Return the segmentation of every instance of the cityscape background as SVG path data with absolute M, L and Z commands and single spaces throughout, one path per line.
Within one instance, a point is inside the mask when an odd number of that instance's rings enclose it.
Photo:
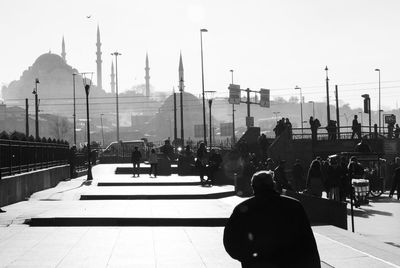
M 368 92 L 372 97 L 372 108 L 377 107 L 378 74 L 373 69 L 380 68 L 382 72 L 382 97 L 383 109 L 397 108 L 398 88 L 400 84 L 398 70 L 400 39 L 396 38 L 400 19 L 397 14 L 400 3 L 394 0 L 388 0 L 383 3 L 377 0 L 327 1 L 308 0 L 302 1 L 289 0 L 285 1 L 210 1 L 188 0 L 158 1 L 154 0 L 137 3 L 126 1 L 60 1 L 40 0 L 36 1 L 19 0 L 1 3 L 0 30 L 4 40 L 0 43 L 1 68 L 0 81 L 4 86 L 19 78 L 22 72 L 40 55 L 50 50 L 54 53 L 61 53 L 60 40 L 65 37 L 68 63 L 82 72 L 96 71 L 95 59 L 96 27 L 100 25 L 102 40 L 104 89 L 109 92 L 110 79 L 109 72 L 113 57 L 109 54 L 117 50 L 122 54 L 119 60 L 119 80 L 121 93 L 144 82 L 143 73 L 145 55 L 148 51 L 151 65 L 151 83 L 157 91 L 171 91 L 173 86 L 178 87 L 177 67 L 181 50 L 185 65 L 185 81 L 187 91 L 197 95 L 201 92 L 200 53 L 199 28 L 206 28 L 210 31 L 204 35 L 204 60 L 205 86 L 207 90 L 216 90 L 220 96 L 227 96 L 227 87 L 230 80 L 229 69 L 234 69 L 234 81 L 246 88 L 257 90 L 261 88 L 271 88 L 271 96 L 289 97 L 296 94 L 293 88 L 297 85 L 302 87 L 305 101 L 323 101 L 326 95 L 324 90 L 325 66 L 329 65 L 331 85 L 340 84 L 340 99 L 354 107 L 361 107 L 360 95 Z
M 229 82 L 233 81 L 244 89 L 258 90 L 263 87 L 271 90 L 271 108 L 251 107 L 255 125 L 270 133 L 278 117 L 289 117 L 294 127 L 300 127 L 299 92 L 295 87 L 301 87 L 304 100 L 304 122 L 313 114 L 326 126 L 326 112 L 325 65 L 329 68 L 331 119 L 336 120 L 335 111 L 334 87 L 338 84 L 341 126 L 350 124 L 354 115 L 358 115 L 363 126 L 367 123 L 367 116 L 362 114 L 363 94 L 371 95 L 372 124 L 377 123 L 379 77 L 375 69 L 380 68 L 382 106 L 383 114 L 398 114 L 398 103 L 400 79 L 397 73 L 400 41 L 396 36 L 400 19 L 396 13 L 400 4 L 396 1 L 385 1 L 384 5 L 378 1 L 252 1 L 245 4 L 240 1 L 148 1 L 138 4 L 125 1 L 26 1 L 1 2 L 0 31 L 5 38 L 0 44 L 2 95 L 9 119 L 4 129 L 23 131 L 25 98 L 29 99 L 29 113 L 32 117 L 34 112 L 32 88 L 36 77 L 40 79 L 39 90 L 41 120 L 48 122 L 53 114 L 53 127 L 41 124 L 45 134 L 71 140 L 70 134 L 60 134 L 60 122 L 72 123 L 72 72 L 93 72 L 93 83 L 90 95 L 91 119 L 94 131 L 115 129 L 115 104 L 111 86 L 112 68 L 116 58 L 110 54 L 118 50 L 118 78 L 121 103 L 120 118 L 122 127 L 129 131 L 140 130 L 139 134 L 160 139 L 173 136 L 173 106 L 171 93 L 179 87 L 178 65 L 180 53 L 183 57 L 185 93 L 190 101 L 184 102 L 186 136 L 193 136 L 193 124 L 202 124 L 201 106 L 197 99 L 201 95 L 200 28 L 209 29 L 203 35 L 205 90 L 214 90 L 213 117 L 217 129 L 220 123 L 232 121 L 232 106 L 227 103 Z M 77 85 L 77 118 L 84 130 L 85 107 L 83 85 L 80 76 Z M 245 129 L 246 106 L 242 104 L 236 108 L 236 127 Z M 146 54 L 149 60 L 149 78 L 150 95 L 146 96 L 145 64 Z M 101 66 L 101 87 L 99 83 L 98 60 Z M 252 93 L 253 102 L 258 100 Z

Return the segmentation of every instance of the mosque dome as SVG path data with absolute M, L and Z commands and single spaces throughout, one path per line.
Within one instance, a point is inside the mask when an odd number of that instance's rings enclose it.
M 64 59 L 60 56 L 56 54 L 52 54 L 51 52 L 43 54 L 42 55 L 38 57 L 32 66 L 32 68 L 39 67 L 43 71 L 48 71 L 56 69 L 66 65 Z

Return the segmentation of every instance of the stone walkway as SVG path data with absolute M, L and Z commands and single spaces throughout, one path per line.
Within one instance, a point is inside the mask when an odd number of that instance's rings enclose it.
M 28 200 L 5 207 L 6 213 L 0 214 L 0 267 L 194 267 L 241 267 L 238 262 L 231 259 L 224 250 L 222 243 L 223 226 L 220 220 L 226 220 L 234 207 L 244 199 L 229 194 L 234 190 L 232 186 L 203 187 L 196 184 L 198 177 L 161 176 L 155 179 L 143 174 L 140 178 L 134 178 L 130 175 L 114 175 L 115 165 L 100 165 L 93 168 L 94 182 L 90 185 L 84 185 L 84 177 L 60 183 L 57 187 L 36 193 Z M 396 247 L 369 237 L 359 235 L 330 226 L 313 227 L 321 258 L 323 267 L 400 267 L 400 250 Z M 133 198 L 111 199 L 79 200 L 84 196 L 125 196 Z M 153 222 L 171 222 L 176 224 L 168 227 L 160 225 L 144 226 L 142 219 L 149 219 Z M 49 225 L 42 227 L 32 227 L 28 224 L 35 219 L 41 220 Z M 111 226 L 92 226 L 93 220 L 97 223 L 118 223 Z M 163 199 L 167 195 L 183 196 L 189 199 Z M 65 226 L 51 226 L 55 219 L 64 222 Z M 212 226 L 204 227 L 204 219 L 216 223 Z M 179 224 L 179 220 L 199 224 L 194 227 L 189 224 Z M 206 199 L 200 198 L 212 194 L 218 198 Z M 171 186 L 149 184 L 171 182 Z M 81 221 L 79 226 L 71 224 L 72 220 Z M 362 223 L 358 222 L 358 228 L 362 230 Z M 109 186 L 97 186 L 102 182 Z M 220 193 L 228 196 L 219 198 Z

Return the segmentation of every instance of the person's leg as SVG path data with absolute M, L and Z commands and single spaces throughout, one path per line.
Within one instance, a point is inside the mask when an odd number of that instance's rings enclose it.
M 389 193 L 389 197 L 392 197 L 397 187 L 397 182 L 396 178 L 393 178 L 392 183 L 392 185 Z
M 158 163 L 155 163 L 154 166 L 154 176 L 157 177 L 157 169 Z
M 140 175 L 140 162 L 138 162 L 137 165 L 137 172 L 139 178 Z
M 132 169 L 133 177 L 135 177 L 135 162 L 133 162 L 132 165 Z

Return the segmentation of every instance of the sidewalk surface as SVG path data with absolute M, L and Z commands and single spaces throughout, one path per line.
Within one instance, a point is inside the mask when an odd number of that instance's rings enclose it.
M 241 264 L 231 259 L 224 250 L 222 242 L 223 228 L 218 220 L 213 227 L 202 227 L 202 219 L 215 220 L 219 219 L 224 220 L 229 217 L 234 207 L 244 199 L 232 195 L 233 186 L 202 187 L 196 184 L 200 178 L 188 176 L 182 177 L 176 175 L 151 178 L 146 174 L 136 178 L 131 175 L 114 175 L 117 166 L 128 166 L 123 164 L 116 165 L 111 164 L 95 166 L 93 170 L 94 180 L 91 185 L 84 185 L 85 176 L 69 181 L 61 182 L 57 187 L 33 194 L 29 200 L 4 207 L 7 212 L 0 215 L 0 267 L 237 267 Z M 396 245 L 400 236 L 400 225 L 391 220 L 394 216 L 398 216 L 399 202 L 381 203 L 377 205 L 386 208 L 387 203 L 394 212 L 380 212 L 388 218 L 387 228 L 374 226 L 370 234 L 366 233 L 368 229 L 365 225 L 367 217 L 356 217 L 356 231 L 364 232 L 362 236 L 331 226 L 313 227 L 319 250 L 323 267 L 400 267 L 400 249 Z M 67 225 L 73 225 L 68 219 L 79 220 L 81 224 L 77 226 L 59 226 L 31 227 L 28 223 L 36 219 L 48 223 L 55 219 L 59 219 Z M 178 223 L 170 226 L 146 226 L 135 220 L 148 219 L 154 221 Z M 88 224 L 94 219 L 98 222 L 113 220 L 121 224 L 114 226 L 93 226 Z M 358 210 L 359 215 L 367 214 L 376 225 L 380 214 Z M 181 219 L 185 219 L 192 223 L 200 223 L 199 226 L 178 226 Z M 92 200 L 81 200 L 82 196 L 97 197 Z M 171 182 L 171 187 L 157 184 Z M 103 183 L 115 186 L 98 186 L 98 183 Z M 165 196 L 176 196 L 176 199 L 165 199 Z M 128 221 L 133 226 L 121 226 Z M 375 210 L 372 203 L 368 210 Z M 211 199 L 202 199 L 209 196 L 213 195 Z M 396 234 L 389 237 L 391 231 Z M 119 195 L 126 198 L 119 199 Z

